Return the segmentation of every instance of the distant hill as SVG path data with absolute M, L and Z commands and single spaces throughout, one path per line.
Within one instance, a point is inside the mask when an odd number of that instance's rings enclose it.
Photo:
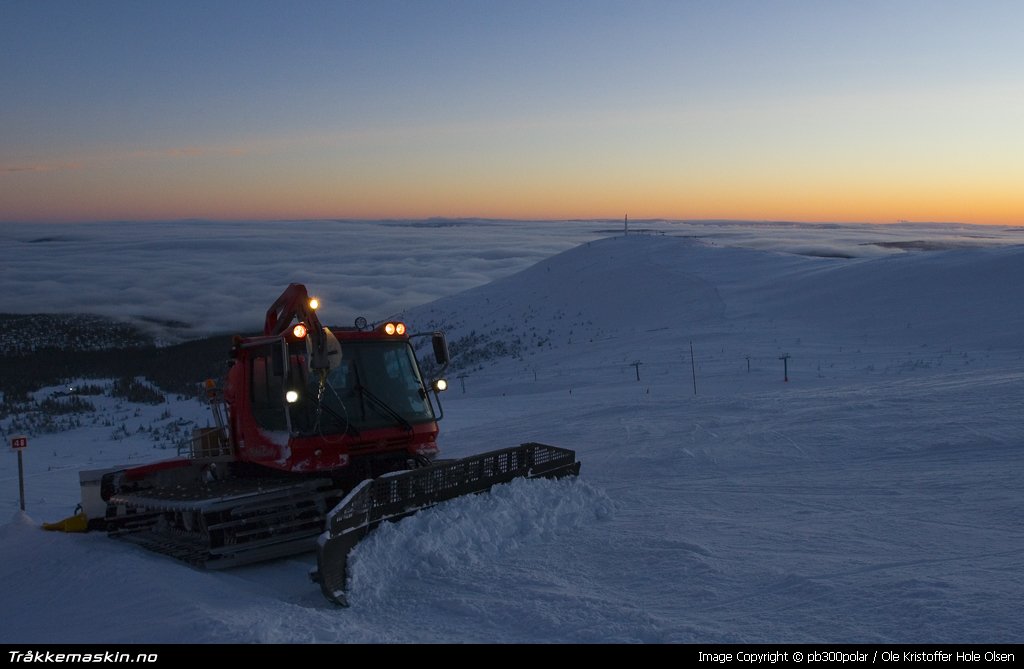
M 38 350 L 56 348 L 68 351 L 97 351 L 117 348 L 124 349 L 139 348 L 154 345 L 153 338 L 133 325 L 92 314 L 6 314 L 0 314 L 0 355 L 16 355 L 30 353 Z
M 165 391 L 180 394 L 192 394 L 196 384 L 207 378 L 223 375 L 231 339 L 231 335 L 217 335 L 170 346 L 158 346 L 150 335 L 129 324 L 87 314 L 0 314 L 0 390 L 5 398 L 16 399 L 43 386 L 58 384 L 66 380 L 88 378 L 115 378 L 144 376 Z

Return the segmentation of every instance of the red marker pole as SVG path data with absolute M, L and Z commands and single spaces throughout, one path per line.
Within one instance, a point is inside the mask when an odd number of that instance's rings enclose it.
M 17 451 L 18 463 L 19 491 L 20 499 L 20 507 L 21 511 L 25 511 L 24 474 L 22 452 L 27 448 L 28 442 L 28 437 L 21 435 L 11 437 L 10 445 L 12 450 Z
M 19 488 L 20 506 L 21 511 L 25 511 L 24 475 L 23 470 L 23 462 L 22 451 L 18 450 L 18 457 Z

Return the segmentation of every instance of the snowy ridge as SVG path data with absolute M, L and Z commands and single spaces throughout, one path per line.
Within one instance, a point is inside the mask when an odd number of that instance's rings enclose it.
M 830 272 L 812 272 L 793 281 L 785 287 L 789 294 L 787 303 L 791 318 L 820 324 L 833 331 L 864 332 L 887 341 L 925 341 L 937 337 L 942 341 L 960 346 L 1014 348 L 1019 346 L 1019 333 L 1024 331 L 1024 313 L 1014 307 L 1016 286 L 1024 285 L 1024 245 L 998 248 L 946 250 L 889 257 L 834 266 Z
M 810 335 L 825 334 L 838 340 L 881 336 L 913 341 L 940 333 L 944 341 L 971 346 L 1014 346 L 1013 336 L 1024 327 L 1024 314 L 1017 309 L 1015 287 L 1024 283 L 1024 246 L 962 250 L 950 250 L 850 260 L 715 246 L 695 240 L 664 236 L 613 237 L 588 243 L 498 281 L 406 312 L 409 321 L 447 324 L 455 340 L 471 326 L 503 341 L 507 349 L 529 355 L 539 349 L 667 328 L 678 334 L 701 334 L 742 318 L 741 327 L 776 329 L 775 320 L 786 320 L 805 327 Z M 902 332 L 917 327 L 921 333 Z
M 722 317 L 723 305 L 715 286 L 687 268 L 684 256 L 699 244 L 687 239 L 671 237 L 635 236 L 626 238 L 615 237 L 588 243 L 541 262 L 514 275 L 404 313 L 409 322 L 443 325 L 451 334 L 458 364 L 459 341 L 470 330 L 492 340 L 500 340 L 512 357 L 523 358 L 544 350 L 620 336 L 622 331 L 644 330 L 671 325 L 698 323 Z M 666 302 L 668 288 L 672 299 Z
M 751 378 L 745 371 L 781 367 L 780 356 L 790 355 L 793 369 L 804 376 L 823 378 L 968 364 L 978 355 L 1016 358 L 1024 322 L 1015 287 L 1024 283 L 1024 246 L 889 255 L 851 260 L 717 246 L 704 241 L 666 236 L 619 236 L 591 242 L 488 285 L 406 311 L 403 317 L 415 327 L 447 329 L 454 359 L 454 375 L 477 392 L 526 393 L 554 385 L 566 389 L 627 381 L 636 376 L 673 375 L 681 390 L 692 372 L 689 343 L 695 343 L 698 381 L 716 384 L 726 375 L 730 386 L 747 385 Z

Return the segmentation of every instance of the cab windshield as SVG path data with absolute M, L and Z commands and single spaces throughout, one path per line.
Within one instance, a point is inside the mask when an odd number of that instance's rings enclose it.
M 292 347 L 286 370 L 280 346 L 268 346 L 265 354 L 253 358 L 253 408 L 256 419 L 264 429 L 287 430 L 286 409 L 290 414 L 292 432 L 309 434 L 358 434 L 361 430 L 391 427 L 411 429 L 411 425 L 435 419 L 411 346 L 406 341 L 347 341 L 342 343 L 342 362 L 322 379 L 320 373 L 307 373 L 305 347 Z M 284 396 L 287 390 L 295 390 L 299 397 L 292 404 L 285 403 Z

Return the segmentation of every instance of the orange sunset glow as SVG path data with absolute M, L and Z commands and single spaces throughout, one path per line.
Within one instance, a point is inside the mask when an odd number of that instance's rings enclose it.
M 486 217 L 520 219 L 616 218 L 627 212 L 635 218 L 888 222 L 902 220 L 1024 225 L 1024 134 L 1018 130 L 1024 102 L 1016 66 L 1024 54 L 1007 15 L 946 4 L 923 20 L 909 3 L 865 3 L 853 7 L 786 2 L 775 4 L 567 4 L 562 19 L 540 14 L 538 5 L 494 9 L 461 4 L 455 17 L 426 6 L 309 6 L 297 11 L 253 10 L 246 26 L 232 28 L 230 13 L 199 5 L 172 19 L 171 8 L 135 7 L 110 21 L 75 22 L 97 10 L 76 5 L 20 5 L 0 27 L 5 43 L 22 55 L 0 77 L 9 102 L 0 111 L 0 221 L 25 222 L 112 220 Z

